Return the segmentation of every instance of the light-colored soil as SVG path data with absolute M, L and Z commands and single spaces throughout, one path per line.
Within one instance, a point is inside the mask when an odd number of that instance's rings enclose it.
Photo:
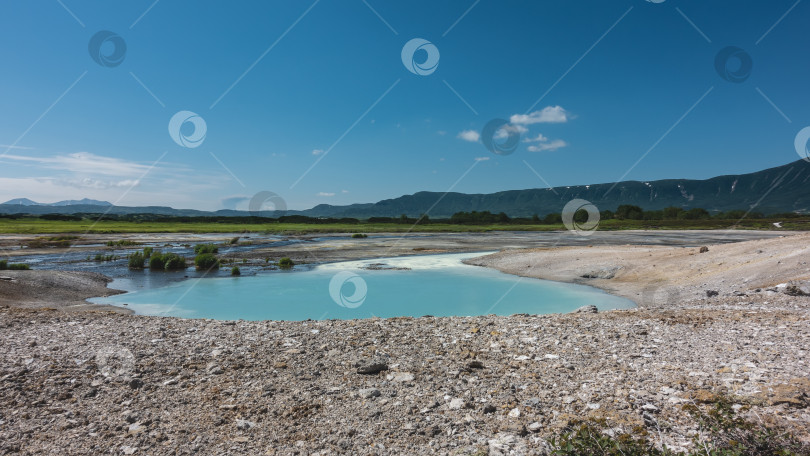
M 810 233 L 799 233 L 776 238 L 707 246 L 709 251 L 701 254 L 699 247 L 638 246 L 634 245 L 611 246 L 565 247 L 549 249 L 507 250 L 488 256 L 470 259 L 465 263 L 495 268 L 510 274 L 558 281 L 591 285 L 631 299 L 641 306 L 663 308 L 685 301 L 706 297 L 709 290 L 718 291 L 721 297 L 738 292 L 754 292 L 792 281 L 804 281 L 810 278 Z M 600 275 L 613 277 L 599 279 Z M 590 279 L 582 276 L 597 276 Z
M 56 308 L 67 311 L 79 311 L 103 309 L 125 313 L 132 313 L 128 310 L 123 308 L 87 303 L 86 299 L 94 297 L 107 296 L 123 292 L 107 288 L 111 280 L 103 275 L 89 272 L 39 271 L 35 270 L 21 271 L 1 270 L 0 275 L 0 305 L 30 308 Z
M 772 287 L 789 281 L 806 290 L 808 234 L 724 245 L 709 244 L 706 254 L 693 247 L 588 246 L 508 251 L 474 261 L 521 275 L 592 284 L 637 300 L 641 308 L 621 311 L 537 316 L 368 319 L 349 321 L 263 322 L 188 320 L 95 312 L 67 313 L 55 310 L 0 307 L 0 454 L 239 454 L 298 455 L 546 454 L 546 438 L 579 418 L 603 419 L 611 428 L 634 432 L 645 429 L 654 441 L 676 448 L 688 448 L 699 426 L 682 407 L 687 403 L 709 408 L 719 395 L 729 398 L 749 420 L 787 427 L 803 439 L 810 439 L 810 297 L 789 295 L 789 287 Z M 44 302 L 59 295 L 57 280 L 34 295 Z M 64 294 L 66 303 L 102 284 L 91 279 L 87 287 Z M 383 363 L 388 370 L 364 375 L 364 367 Z

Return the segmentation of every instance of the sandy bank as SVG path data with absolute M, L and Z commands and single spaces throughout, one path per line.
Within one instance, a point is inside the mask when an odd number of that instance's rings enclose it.
M 764 290 L 792 280 L 807 280 L 810 276 L 810 234 L 798 233 L 770 239 L 761 239 L 725 244 L 707 244 L 708 252 L 700 253 L 699 247 L 644 246 L 632 245 L 610 246 L 598 245 L 532 249 L 506 250 L 492 255 L 466 260 L 465 263 L 495 268 L 509 274 L 573 283 L 587 284 L 633 300 L 643 307 L 667 307 L 707 296 L 707 291 L 717 291 L 719 297 Z
M 84 300 L 92 297 L 107 296 L 124 292 L 106 287 L 112 280 L 103 275 L 89 272 L 42 271 L 33 270 L 27 271 L 18 271 L 2 270 L 0 274 L 0 305 L 29 308 L 56 308 L 67 311 L 107 310 L 131 314 L 129 310 L 117 307 L 91 304 Z

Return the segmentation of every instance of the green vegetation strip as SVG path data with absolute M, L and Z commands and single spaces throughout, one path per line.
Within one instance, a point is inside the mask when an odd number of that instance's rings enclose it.
M 392 223 L 322 224 L 300 223 L 216 223 L 194 222 L 149 222 L 143 223 L 124 221 L 104 221 L 96 223 L 89 221 L 54 221 L 35 219 L 0 219 L 0 234 L 54 234 L 61 233 L 114 234 L 137 233 L 214 233 L 259 232 L 274 234 L 345 233 L 360 231 L 367 233 L 436 232 L 536 231 L 553 231 L 566 229 L 562 224 L 477 224 L 463 225 L 436 223 L 411 225 Z M 775 227 L 772 219 L 719 220 L 664 220 L 660 221 L 640 220 L 601 220 L 598 230 L 638 230 L 675 229 L 679 230 L 708 229 L 810 230 L 810 218 L 785 220 L 780 228 Z
M 362 239 L 369 233 L 392 232 L 475 232 L 498 231 L 546 231 L 565 230 L 560 213 L 550 213 L 541 218 L 536 215 L 529 218 L 511 218 L 504 213 L 494 214 L 487 211 L 457 212 L 447 219 L 431 219 L 426 216 L 413 218 L 403 214 L 399 217 L 374 217 L 364 220 L 349 218 L 316 218 L 296 215 L 273 218 L 247 216 L 241 217 L 208 216 L 196 217 L 178 217 L 149 214 L 116 215 L 84 214 L 67 215 L 53 214 L 33 216 L 17 214 L 0 216 L 0 233 L 29 234 L 61 234 L 53 237 L 40 237 L 28 242 L 29 247 L 69 247 L 78 237 L 64 234 L 183 233 L 225 233 L 262 232 L 272 234 L 353 233 L 352 237 Z M 600 213 L 599 230 L 712 229 L 759 229 L 810 230 L 810 215 L 791 213 L 767 215 L 739 210 L 713 214 L 699 207 L 687 210 L 675 207 L 647 211 L 638 206 L 621 205 L 615 211 L 605 210 Z M 588 221 L 588 213 L 582 210 L 573 215 L 574 222 L 581 224 Z M 108 241 L 107 246 L 130 246 L 138 244 L 129 240 Z M 230 244 L 239 244 L 239 236 L 230 240 Z

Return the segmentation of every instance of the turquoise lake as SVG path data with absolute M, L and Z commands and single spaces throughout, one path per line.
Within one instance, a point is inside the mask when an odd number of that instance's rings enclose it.
M 600 310 L 619 309 L 636 307 L 632 301 L 611 295 L 590 287 L 517 277 L 486 268 L 462 264 L 460 260 L 482 255 L 469 253 L 376 259 L 319 265 L 311 269 L 264 273 L 255 276 L 191 279 L 160 287 L 135 291 L 109 297 L 91 299 L 95 303 L 127 306 L 138 314 L 195 318 L 261 320 L 347 319 L 406 316 L 459 316 L 565 313 L 585 305 L 596 305 Z

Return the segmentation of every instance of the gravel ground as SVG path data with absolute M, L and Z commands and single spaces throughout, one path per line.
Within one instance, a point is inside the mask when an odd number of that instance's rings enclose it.
M 714 394 L 725 393 L 741 404 L 752 404 L 752 413 L 805 434 L 810 427 L 808 364 L 810 298 L 774 297 L 765 302 L 747 298 L 727 299 L 722 308 L 661 311 L 645 310 L 542 316 L 376 319 L 359 321 L 233 322 L 130 316 L 103 312 L 67 314 L 56 311 L 0 308 L 1 345 L 0 364 L 0 452 L 11 454 L 410 454 L 544 454 L 544 438 L 577 417 L 606 418 L 613 428 L 645 427 L 671 446 L 687 445 L 696 427 L 680 407 L 686 402 L 710 400 Z M 771 309 L 799 306 L 793 311 Z
M 611 428 L 630 430 L 647 429 L 656 441 L 676 448 L 688 446 L 697 426 L 681 406 L 710 402 L 720 393 L 747 407 L 751 418 L 788 427 L 808 441 L 810 425 L 810 297 L 803 296 L 807 271 L 801 260 L 809 236 L 796 236 L 709 247 L 705 254 L 694 248 L 586 247 L 501 253 L 478 261 L 500 268 L 541 276 L 555 269 L 556 280 L 583 281 L 632 295 L 666 296 L 625 311 L 537 316 L 368 319 L 345 321 L 265 322 L 190 320 L 118 314 L 104 311 L 64 312 L 58 309 L 0 308 L 0 454 L 267 454 L 272 455 L 387 454 L 545 454 L 545 439 L 579 417 L 604 418 Z M 652 263 L 666 272 L 652 275 Z

